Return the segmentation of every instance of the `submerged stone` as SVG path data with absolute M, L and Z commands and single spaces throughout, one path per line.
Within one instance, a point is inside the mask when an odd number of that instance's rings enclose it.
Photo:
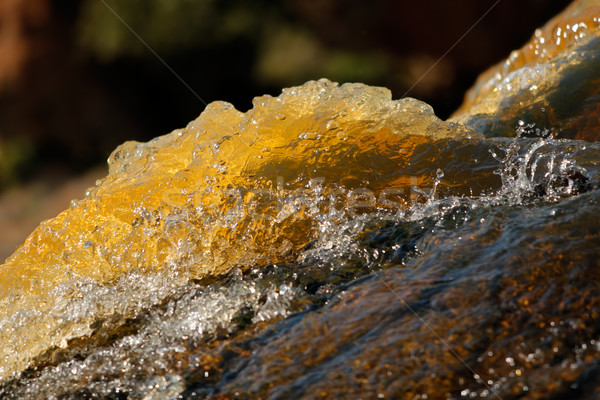
M 570 138 L 597 141 L 600 137 L 598 122 L 600 118 L 600 0 L 577 0 L 562 13 L 537 30 L 529 42 L 519 50 L 515 50 L 506 60 L 491 68 L 480 76 L 473 88 L 469 90 L 462 105 L 449 119 L 470 126 L 482 132 L 487 136 L 513 136 L 518 131 L 531 136 L 546 130 L 558 138 Z

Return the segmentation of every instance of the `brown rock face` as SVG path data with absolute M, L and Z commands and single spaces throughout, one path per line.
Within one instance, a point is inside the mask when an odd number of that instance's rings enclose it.
M 577 0 L 563 12 L 536 31 L 530 42 L 520 49 L 511 53 L 507 60 L 491 68 L 480 76 L 473 88 L 469 90 L 462 105 L 452 116 L 450 120 L 474 127 L 488 136 L 513 136 L 517 129 L 528 126 L 533 129 L 548 130 L 557 138 L 571 138 L 596 141 L 600 138 L 598 127 L 600 119 L 600 2 L 596 0 Z

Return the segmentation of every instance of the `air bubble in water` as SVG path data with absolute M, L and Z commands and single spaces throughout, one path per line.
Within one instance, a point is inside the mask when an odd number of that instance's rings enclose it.
M 300 133 L 298 137 L 299 139 L 314 140 L 319 139 L 319 135 L 315 132 L 302 132 L 304 133 Z
M 346 132 L 342 130 L 339 130 L 336 135 L 336 137 L 340 140 L 347 140 L 348 136 Z
M 339 128 L 339 123 L 335 120 L 332 119 L 327 122 L 326 127 L 327 130 L 334 130 L 338 128 Z

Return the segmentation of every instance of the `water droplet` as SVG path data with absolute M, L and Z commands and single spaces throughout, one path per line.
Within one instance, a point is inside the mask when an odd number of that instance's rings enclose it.
M 440 179 L 444 177 L 444 172 L 440 169 L 438 168 L 436 172 L 436 176 L 439 180 Z
M 339 128 L 339 123 L 335 120 L 332 119 L 327 122 L 326 127 L 327 130 L 334 130 L 338 128 Z
M 284 120 L 286 119 L 286 115 L 283 113 L 278 113 L 275 115 L 275 119 L 280 120 Z
M 339 130 L 336 135 L 336 137 L 340 140 L 347 140 L 348 136 L 345 131 L 341 130 Z
M 319 139 L 319 135 L 316 132 L 312 131 L 313 132 L 304 132 L 299 134 L 299 139 L 314 140 Z

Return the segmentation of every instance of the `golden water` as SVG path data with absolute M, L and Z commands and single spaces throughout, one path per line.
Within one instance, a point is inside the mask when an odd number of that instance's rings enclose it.
M 285 90 L 280 97 L 265 96 L 254 99 L 254 108 L 245 114 L 222 102 L 211 103 L 200 116 L 186 127 L 147 143 L 127 142 L 115 150 L 109 160 L 110 174 L 57 217 L 41 224 L 0 269 L 0 323 L 7 327 L 0 332 L 0 379 L 22 368 L 36 355 L 71 338 L 90 333 L 89 325 L 96 319 L 116 312 L 128 314 L 132 305 L 116 303 L 68 316 L 77 302 L 90 306 L 80 292 L 80 285 L 100 286 L 110 291 L 127 274 L 136 273 L 146 277 L 168 268 L 174 282 L 227 272 L 230 268 L 269 264 L 294 259 L 298 250 L 316 238 L 317 216 L 338 211 L 384 208 L 394 212 L 404 209 L 414 196 L 410 185 L 431 186 L 435 179 L 422 162 L 410 162 L 416 148 L 444 139 L 463 140 L 482 137 L 477 132 L 439 120 L 428 105 L 410 98 L 393 101 L 389 90 L 357 84 L 339 85 L 324 80 Z M 327 202 L 314 203 L 321 195 Z
M 0 399 L 157 398 L 432 398 L 597 398 L 600 393 L 600 284 L 598 253 L 600 246 L 600 147 L 598 140 L 599 38 L 598 0 L 580 0 L 535 34 L 531 42 L 481 80 L 451 123 L 439 120 L 428 105 L 413 99 L 392 100 L 389 90 L 358 84 L 339 85 L 323 80 L 284 90 L 279 97 L 258 96 L 245 114 L 222 102 L 214 102 L 186 127 L 146 143 L 128 142 L 117 148 L 109 158 L 110 174 L 57 217 L 41 224 L 0 269 Z

